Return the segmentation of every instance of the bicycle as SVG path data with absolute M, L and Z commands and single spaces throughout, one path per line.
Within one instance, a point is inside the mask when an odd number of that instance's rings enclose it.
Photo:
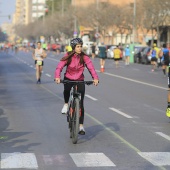
M 68 127 L 70 131 L 70 138 L 72 138 L 72 143 L 75 144 L 76 144 L 78 140 L 79 124 L 79 120 L 81 113 L 81 107 L 80 103 L 81 99 L 81 95 L 77 90 L 77 85 L 80 84 L 84 84 L 89 85 L 93 84 L 93 81 L 73 81 L 65 80 L 61 80 L 61 83 L 65 84 L 70 83 L 68 84 L 73 84 L 73 87 L 71 88 L 70 97 L 68 105 L 69 105 L 68 109 L 67 116 Z

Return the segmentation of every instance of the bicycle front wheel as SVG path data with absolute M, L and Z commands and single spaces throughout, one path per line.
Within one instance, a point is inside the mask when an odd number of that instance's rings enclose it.
M 74 110 L 72 120 L 72 133 L 71 137 L 72 135 L 72 140 L 73 144 L 76 144 L 78 139 L 79 125 L 79 119 L 80 113 L 79 115 L 80 107 L 79 100 L 80 99 L 76 98 L 74 100 Z

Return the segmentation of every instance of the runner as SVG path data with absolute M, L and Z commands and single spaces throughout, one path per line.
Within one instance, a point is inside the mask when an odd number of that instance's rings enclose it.
M 44 63 L 43 59 L 46 58 L 47 54 L 45 52 L 41 47 L 41 42 L 38 42 L 37 44 L 37 48 L 34 50 L 33 55 L 33 59 L 35 60 L 36 70 L 36 74 L 37 84 L 40 84 L 41 82 L 41 76 Z
M 101 69 L 100 67 L 100 72 L 104 72 L 105 70 L 105 64 L 106 54 L 106 50 L 107 50 L 105 45 L 103 43 L 102 46 L 99 46 L 99 55 L 98 55 L 100 59 L 100 65 Z
M 153 46 L 151 53 L 151 58 L 152 56 L 151 60 L 152 70 L 150 71 L 154 72 L 156 68 L 157 62 L 156 53 L 156 51 Z
M 120 67 L 119 66 L 119 60 L 121 59 L 121 55 L 122 53 L 120 49 L 119 49 L 117 45 L 116 47 L 113 51 L 114 53 L 114 57 L 116 68 Z
M 166 45 L 167 44 L 163 44 L 163 47 L 162 52 L 163 50 L 162 64 L 163 65 L 162 68 L 164 76 L 165 78 L 166 76 L 167 67 L 169 64 L 169 50 Z

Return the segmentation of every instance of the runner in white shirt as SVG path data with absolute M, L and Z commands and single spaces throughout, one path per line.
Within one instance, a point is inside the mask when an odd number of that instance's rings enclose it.
M 41 47 L 41 42 L 38 42 L 37 44 L 37 48 L 34 50 L 33 55 L 33 59 L 35 60 L 36 70 L 36 74 L 37 84 L 40 84 L 41 82 L 41 76 L 44 63 L 44 58 L 46 58 L 47 54 L 45 52 Z

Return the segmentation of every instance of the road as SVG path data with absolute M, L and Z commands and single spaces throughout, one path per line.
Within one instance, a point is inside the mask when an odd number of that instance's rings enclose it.
M 86 136 L 79 136 L 78 142 L 75 146 L 69 138 L 68 126 L 66 120 L 66 116 L 61 114 L 61 109 L 63 105 L 63 84 L 57 85 L 53 82 L 55 69 L 62 55 L 56 55 L 50 52 L 45 60 L 41 86 L 36 84 L 35 73 L 35 66 L 30 52 L 19 52 L 16 56 L 11 51 L 8 55 L 2 52 L 0 54 L 0 142 L 1 164 L 0 169 L 13 169 L 64 170 L 157 170 L 170 170 L 170 120 L 165 116 L 165 112 L 167 104 L 167 80 L 160 69 L 152 73 L 151 66 L 145 65 L 133 64 L 126 66 L 121 61 L 120 68 L 116 69 L 112 60 L 106 60 L 106 66 L 105 73 L 99 73 L 99 59 L 95 58 L 93 62 L 100 78 L 100 82 L 98 86 L 90 86 L 86 87 L 85 107 L 85 124 Z M 86 80 L 92 80 L 90 75 L 86 69 L 85 74 Z

